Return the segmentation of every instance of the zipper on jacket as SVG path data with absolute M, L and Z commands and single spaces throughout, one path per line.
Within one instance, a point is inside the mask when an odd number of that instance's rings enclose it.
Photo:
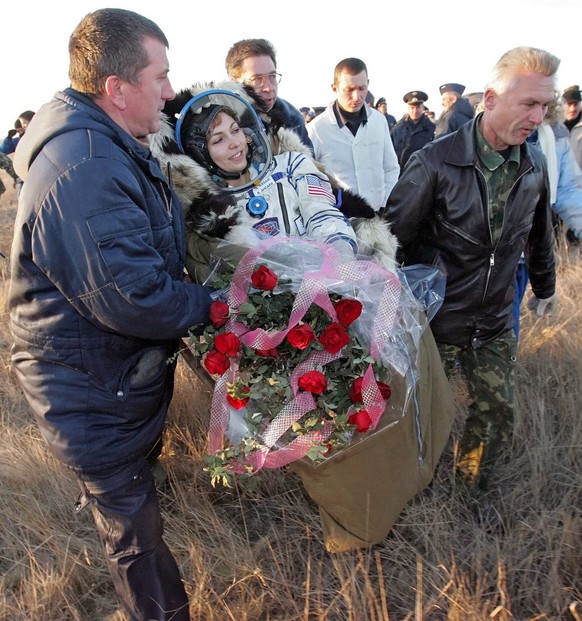
M 495 264 L 495 253 L 502 236 L 503 236 L 507 211 L 507 205 L 512 194 L 519 182 L 533 167 L 531 165 L 518 176 L 511 188 L 504 205 L 501 232 L 497 241 L 489 257 L 489 265 L 482 297 L 482 302 L 485 301 L 490 281 L 493 268 Z M 481 175 L 484 181 L 485 204 L 487 207 L 487 220 L 491 243 L 493 239 L 489 217 L 488 194 L 488 189 L 485 177 L 480 169 L 477 166 L 476 169 Z
M 489 215 L 488 190 L 487 182 L 483 173 L 477 165 L 475 169 L 481 176 L 483 183 L 482 183 L 484 198 L 483 198 L 485 209 L 485 217 L 488 227 L 490 241 L 493 245 L 493 237 Z M 489 263 L 481 300 L 483 304 L 485 301 L 490 281 L 493 268 L 495 264 L 495 253 L 499 240 L 498 240 L 489 256 Z M 505 223 L 505 205 L 503 216 L 502 227 L 500 239 L 503 232 L 503 228 Z
M 453 233 L 458 237 L 474 245 L 478 245 L 479 244 L 478 240 L 467 234 L 462 230 L 450 224 L 443 218 L 442 214 L 437 212 L 436 217 L 439 221 L 440 225 L 445 229 Z
M 279 183 L 277 183 L 277 188 L 279 200 L 280 202 L 282 215 L 284 222 L 286 233 L 289 237 L 290 233 L 290 223 L 286 205 L 284 195 L 284 191 L 282 185 Z
M 495 263 L 495 250 L 489 255 L 489 265 L 488 269 L 482 298 L 482 302 L 485 302 L 486 296 L 488 289 L 492 271 Z
M 166 190 L 162 182 L 161 181 L 162 187 L 162 192 L 166 206 L 166 207 L 170 221 L 171 223 L 173 221 L 172 204 L 172 174 L 171 165 L 169 161 L 167 164 L 167 176 L 170 195 L 169 200 L 167 195 Z
M 490 220 L 489 215 L 488 192 L 488 188 L 487 183 L 485 176 L 481 170 L 478 166 L 474 166 L 475 171 L 481 176 L 482 183 L 481 184 L 482 195 L 483 205 L 485 209 L 484 217 L 486 221 L 488 227 L 490 243 L 493 244 L 493 239 Z M 505 219 L 505 213 L 504 216 Z

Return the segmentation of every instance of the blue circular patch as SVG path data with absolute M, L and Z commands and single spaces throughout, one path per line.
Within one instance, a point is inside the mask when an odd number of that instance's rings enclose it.
M 246 207 L 247 211 L 251 216 L 255 218 L 259 218 L 263 216 L 266 212 L 268 208 L 268 204 L 264 197 L 258 196 L 250 199 L 247 203 Z

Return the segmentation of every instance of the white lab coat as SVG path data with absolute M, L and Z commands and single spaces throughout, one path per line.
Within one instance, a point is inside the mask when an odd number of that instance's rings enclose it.
M 325 166 L 326 171 L 334 175 L 341 185 L 365 197 L 376 211 L 384 207 L 391 191 L 398 179 L 400 170 L 397 157 L 391 139 L 388 125 L 383 115 L 373 108 L 366 107 L 368 121 L 359 127 L 355 137 L 346 126 L 339 128 L 331 103 L 326 110 L 307 125 L 307 130 L 314 147 L 315 158 Z

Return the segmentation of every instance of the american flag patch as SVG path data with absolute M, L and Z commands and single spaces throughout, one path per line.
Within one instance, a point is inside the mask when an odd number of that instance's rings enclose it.
M 305 177 L 307 184 L 308 194 L 316 196 L 323 196 L 332 201 L 335 206 L 336 200 L 329 182 L 322 179 L 315 175 L 307 174 Z

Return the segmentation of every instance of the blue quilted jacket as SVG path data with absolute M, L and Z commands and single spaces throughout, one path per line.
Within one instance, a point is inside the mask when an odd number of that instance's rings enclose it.
M 58 94 L 37 112 L 19 146 L 14 165 L 24 182 L 17 215 L 11 256 L 10 319 L 14 339 L 13 364 L 41 430 L 57 457 L 72 468 L 87 472 L 109 470 L 147 451 L 161 435 L 173 385 L 173 366 L 167 359 L 175 352 L 178 340 L 192 325 L 208 321 L 209 289 L 183 281 L 185 246 L 181 206 L 147 147 L 134 140 L 88 99 L 70 88 Z

